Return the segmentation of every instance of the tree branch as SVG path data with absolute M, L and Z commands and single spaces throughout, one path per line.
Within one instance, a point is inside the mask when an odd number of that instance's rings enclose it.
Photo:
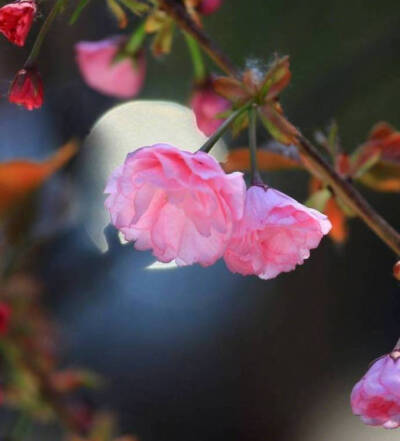
M 203 49 L 218 66 L 228 75 L 237 77 L 238 73 L 234 65 L 230 60 L 210 38 L 206 34 L 201 28 L 199 28 L 187 12 L 183 4 L 176 0 L 160 0 L 159 2 L 162 9 L 173 18 L 179 27 L 185 31 L 195 39 L 196 39 Z
M 396 255 L 400 256 L 400 234 L 380 216 L 351 183 L 339 175 L 329 163 L 320 155 L 318 151 L 301 133 L 298 139 L 297 146 L 304 159 L 309 170 L 320 178 L 326 183 L 331 186 L 337 196 L 338 196 L 362 219 L 377 236 L 381 238 Z M 202 48 L 215 62 L 224 72 L 231 76 L 235 77 L 239 76 L 238 70 L 227 56 L 221 50 L 205 33 L 193 20 L 187 12 L 182 3 L 178 0 L 160 0 L 160 4 L 163 10 L 173 18 L 179 27 L 195 38 Z

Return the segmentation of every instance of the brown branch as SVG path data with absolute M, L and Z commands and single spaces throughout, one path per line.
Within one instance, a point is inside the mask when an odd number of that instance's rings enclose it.
M 302 135 L 300 134 L 297 145 L 300 152 L 305 158 L 308 163 L 309 169 L 325 182 L 330 185 L 335 192 L 393 251 L 396 255 L 400 256 L 400 234 L 384 220 L 364 198 L 352 184 L 338 174 L 321 156 L 316 148 Z M 195 38 L 203 49 L 216 63 L 221 69 L 231 76 L 238 77 L 238 70 L 230 60 L 191 18 L 179 0 L 160 0 L 160 5 L 176 22 L 178 26 Z

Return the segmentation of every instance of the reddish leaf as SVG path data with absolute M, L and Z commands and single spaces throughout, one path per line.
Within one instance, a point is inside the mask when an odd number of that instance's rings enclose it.
M 377 191 L 388 192 L 400 192 L 400 165 L 392 163 L 382 163 L 377 164 L 367 172 L 362 175 L 360 179 L 360 182 L 369 187 Z
M 258 76 L 254 69 L 247 69 L 243 74 L 242 78 L 244 87 L 248 92 L 249 94 L 253 96 L 257 94 L 259 89 L 259 85 Z
M 50 381 L 54 389 L 61 393 L 71 392 L 72 391 L 82 387 L 94 388 L 98 387 L 101 383 L 100 378 L 96 375 L 88 371 L 68 369 L 52 373 L 50 377 Z
M 235 103 L 240 102 L 244 102 L 249 98 L 249 94 L 244 88 L 241 82 L 235 78 L 229 77 L 219 77 L 213 80 L 213 86 L 216 93 L 222 96 Z
M 374 189 L 380 191 L 400 191 L 400 132 L 396 132 L 391 126 L 386 123 L 382 122 L 374 126 L 366 143 L 361 146 L 355 154 L 353 170 L 353 176 L 360 177 L 361 182 Z
M 395 130 L 392 126 L 385 122 L 380 122 L 376 124 L 375 124 L 371 130 L 368 139 L 371 140 L 379 140 L 384 139 L 396 132 L 395 131 Z
M 348 230 L 346 217 L 334 198 L 330 198 L 327 203 L 325 209 L 325 213 L 328 217 L 332 225 L 332 229 L 330 230 L 329 235 L 334 242 L 339 243 L 344 243 L 348 236 Z
M 72 158 L 77 151 L 77 144 L 73 140 L 62 147 L 52 156 L 48 159 L 42 162 L 35 162 L 27 160 L 17 160 L 8 162 L 0 163 L 0 215 L 2 214 L 12 206 L 20 201 L 29 194 L 38 188 L 46 179 L 60 168 Z
M 341 176 L 347 177 L 349 175 L 351 168 L 350 159 L 348 154 L 344 153 L 340 153 L 336 156 L 335 161 L 335 168 Z
M 266 96 L 266 100 L 271 100 L 277 98 L 282 91 L 287 87 L 290 82 L 291 77 L 291 73 L 289 68 L 290 64 L 289 58 L 290 57 L 286 56 L 280 59 L 278 57 L 266 75 L 261 88 L 261 92 L 262 96 Z
M 302 168 L 301 164 L 293 159 L 277 153 L 266 150 L 257 150 L 257 160 L 258 166 L 261 171 L 269 171 Z M 239 148 L 229 152 L 227 159 L 223 166 L 226 172 L 231 172 L 237 170 L 246 171 L 250 169 L 250 154 L 248 148 Z
M 264 125 L 270 133 L 272 137 L 276 139 L 280 143 L 287 145 L 295 144 L 295 139 L 299 133 L 297 129 L 283 116 L 283 113 L 278 103 L 274 103 L 273 105 L 266 105 L 260 109 L 259 113 L 262 121 Z

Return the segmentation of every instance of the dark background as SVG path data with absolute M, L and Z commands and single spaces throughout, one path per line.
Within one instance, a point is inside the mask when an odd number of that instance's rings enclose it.
M 151 255 L 120 246 L 111 232 L 112 250 L 102 256 L 88 239 L 79 214 L 43 248 L 37 271 L 45 283 L 49 307 L 60 323 L 65 344 L 64 363 L 92 368 L 106 378 L 108 388 L 88 399 L 119 412 L 122 430 L 136 433 L 142 441 L 309 440 L 395 440 L 399 433 L 365 427 L 350 413 L 349 396 L 353 384 L 364 373 L 370 361 L 391 349 L 400 334 L 400 289 L 390 274 L 395 256 L 358 220 L 351 221 L 351 236 L 345 247 L 337 248 L 327 238 L 299 270 L 270 281 L 230 274 L 222 262 L 208 269 L 197 267 L 152 272 L 144 269 L 152 260 Z M 315 129 L 326 127 L 333 117 L 338 121 L 343 145 L 349 152 L 364 140 L 373 123 L 384 120 L 400 128 L 400 8 L 397 1 L 242 1 L 226 0 L 219 13 L 206 20 L 206 29 L 237 64 L 244 65 L 248 59 L 267 64 L 274 52 L 291 55 L 293 79 L 281 100 L 290 119 L 311 137 Z M 46 87 L 45 105 L 40 111 L 28 112 L 8 104 L 5 98 L 0 101 L 0 158 L 28 157 L 41 158 L 72 135 L 84 136 L 98 117 L 117 102 L 88 89 L 81 80 L 73 59 L 73 44 L 80 40 L 94 40 L 119 32 L 102 1 L 94 1 L 73 28 L 60 19 L 47 38 L 39 63 Z M 181 35 L 176 34 L 173 54 L 159 61 L 149 57 L 147 83 L 140 97 L 187 102 L 191 89 L 191 67 Z M 23 63 L 29 48 L 17 49 L 2 39 L 0 43 L 1 92 L 6 93 L 10 80 Z M 303 201 L 306 197 L 308 176 L 298 172 L 266 175 L 267 181 Z M 400 225 L 399 195 L 376 194 L 363 188 L 363 193 L 394 226 Z M 79 156 L 63 176 L 84 199 L 85 189 L 79 186 Z M 54 437 L 52 430 L 44 428 L 33 433 L 38 437 Z

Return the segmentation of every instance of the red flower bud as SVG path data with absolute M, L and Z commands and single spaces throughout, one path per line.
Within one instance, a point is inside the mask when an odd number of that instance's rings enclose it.
M 43 102 L 43 85 L 41 77 L 38 71 L 35 67 L 30 67 L 19 70 L 11 86 L 9 93 L 9 102 L 23 105 L 26 109 L 31 110 L 41 107 Z
M 25 0 L 7 4 L 0 8 L 0 32 L 11 42 L 19 46 L 24 46 L 26 38 L 30 30 L 36 11 L 36 2 L 29 0 Z
M 0 304 L 0 335 L 5 335 L 7 332 L 9 327 L 9 323 L 11 314 L 11 309 L 6 303 L 2 302 Z
M 394 277 L 398 280 L 400 280 L 400 260 L 398 261 L 397 261 L 393 267 L 393 273 Z
M 218 10 L 221 6 L 222 4 L 222 0 L 202 0 L 199 6 L 199 12 L 204 15 L 208 15 L 212 14 Z

